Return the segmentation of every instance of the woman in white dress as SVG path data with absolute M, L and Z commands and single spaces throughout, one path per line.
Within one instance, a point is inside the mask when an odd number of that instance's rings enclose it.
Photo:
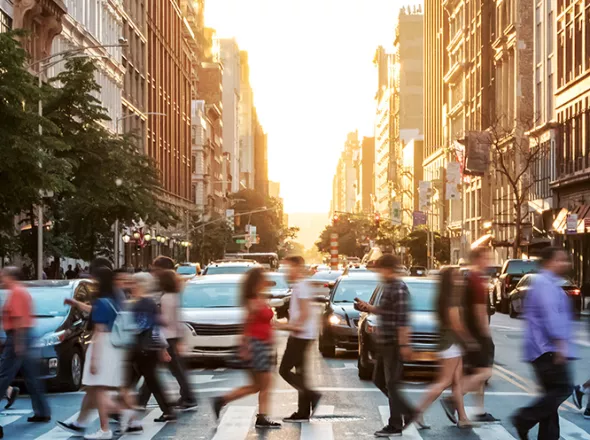
M 78 435 L 84 434 L 89 413 L 93 408 L 98 410 L 100 422 L 100 428 L 96 433 L 84 435 L 85 440 L 110 440 L 114 437 L 109 425 L 109 410 L 113 407 L 108 394 L 108 390 L 119 389 L 123 384 L 123 372 L 125 351 L 112 345 L 110 335 L 113 325 L 121 306 L 115 298 L 113 282 L 113 271 L 107 268 L 99 268 L 95 274 L 98 281 L 98 291 L 91 310 L 90 320 L 93 330 L 92 341 L 86 355 L 82 382 L 86 389 L 87 397 L 84 401 L 77 420 L 71 423 L 58 422 L 59 426 Z

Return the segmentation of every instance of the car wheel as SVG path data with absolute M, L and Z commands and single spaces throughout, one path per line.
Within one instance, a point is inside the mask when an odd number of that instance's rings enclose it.
M 509 314 L 510 318 L 517 318 L 518 314 L 515 310 L 514 307 L 513 303 L 514 302 L 510 301 L 509 306 Z
M 364 366 L 362 361 L 362 357 L 359 353 L 358 362 L 357 360 L 358 371 L 358 375 L 359 379 L 364 380 L 371 380 L 372 378 L 372 372 L 373 374 L 372 368 Z
M 81 355 L 81 351 L 77 348 L 75 348 L 71 356 L 69 364 L 69 369 L 65 384 L 66 384 L 66 388 L 70 391 L 77 391 L 81 388 L 83 369 L 83 360 Z
M 502 297 L 500 304 L 500 309 L 501 313 L 506 314 L 510 313 L 509 312 L 509 307 L 508 300 L 503 298 Z

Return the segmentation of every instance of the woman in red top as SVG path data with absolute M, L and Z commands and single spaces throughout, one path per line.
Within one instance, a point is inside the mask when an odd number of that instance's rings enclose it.
M 269 396 L 271 387 L 272 371 L 275 367 L 274 356 L 272 319 L 275 315 L 263 294 L 269 283 L 262 268 L 255 268 L 248 272 L 242 288 L 242 302 L 247 311 L 242 342 L 239 355 L 242 360 L 246 362 L 251 378 L 251 384 L 240 387 L 225 395 L 214 399 L 213 404 L 217 419 L 222 408 L 230 402 L 255 393 L 259 393 L 259 413 L 256 419 L 256 428 L 280 428 L 281 424 L 270 420 L 267 415 L 269 407 Z

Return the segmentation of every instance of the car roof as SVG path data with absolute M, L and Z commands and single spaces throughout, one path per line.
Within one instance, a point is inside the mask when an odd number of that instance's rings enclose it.
M 231 260 L 225 261 L 221 260 L 223 261 L 216 261 L 209 264 L 208 267 L 229 266 L 256 266 L 260 264 L 253 260 Z
M 402 277 L 401 279 L 407 284 L 435 284 L 439 282 L 436 278 L 420 277 Z
M 187 285 L 200 284 L 209 284 L 232 283 L 240 283 L 245 275 L 246 274 L 213 274 L 202 277 L 192 278 L 186 282 Z
M 340 280 L 378 280 L 378 274 L 374 272 L 368 271 L 359 271 L 357 272 L 349 272 L 348 274 L 340 276 Z

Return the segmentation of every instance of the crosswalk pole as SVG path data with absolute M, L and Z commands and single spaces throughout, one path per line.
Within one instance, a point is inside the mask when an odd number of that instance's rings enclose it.
M 333 270 L 337 270 L 338 268 L 338 234 L 336 233 L 332 233 L 331 236 L 330 250 L 331 258 L 331 269 Z

